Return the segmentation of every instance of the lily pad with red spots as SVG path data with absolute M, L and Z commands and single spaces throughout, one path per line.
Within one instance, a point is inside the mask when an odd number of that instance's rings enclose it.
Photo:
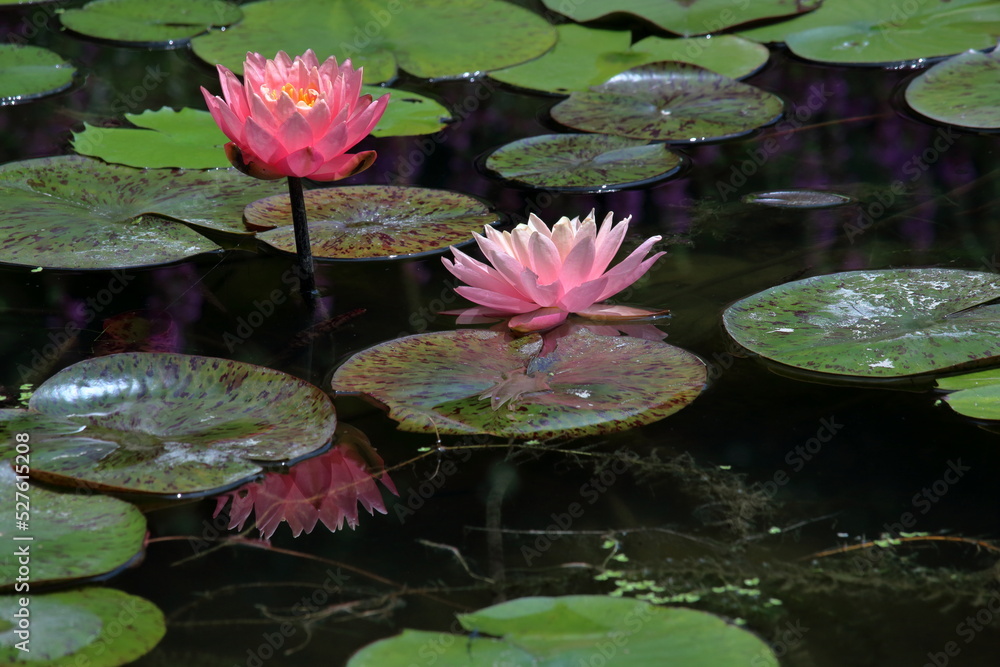
M 0 410 L 0 459 L 14 459 L 14 433 L 31 433 L 31 469 L 33 478 L 52 483 L 116 492 L 199 495 L 215 494 L 247 481 L 262 472 L 262 464 L 282 462 L 312 453 L 330 443 L 337 421 L 327 394 L 302 380 L 268 368 L 230 360 L 166 353 L 122 353 L 91 359 L 63 369 L 36 388 L 26 410 Z
M 697 356 L 663 342 L 620 336 L 601 336 L 582 329 L 559 339 L 554 351 L 541 358 L 542 337 L 536 334 L 514 339 L 504 332 L 467 329 L 409 336 L 384 343 L 354 355 L 333 374 L 333 389 L 342 394 L 365 394 L 385 405 L 402 430 L 429 433 L 465 434 L 482 433 L 503 437 L 532 438 L 571 437 L 621 431 L 662 419 L 692 402 L 706 386 L 706 366 Z
M 0 555 L 0 586 L 13 586 L 17 580 L 19 564 L 15 551 L 16 546 L 33 546 L 40 557 L 31 560 L 31 585 L 106 577 L 128 564 L 142 554 L 147 522 L 139 509 L 130 503 L 104 495 L 54 491 L 44 486 L 27 482 L 26 475 L 17 478 L 9 465 L 0 463 L 0 511 L 0 534 L 4 535 L 12 547 Z M 22 451 L 26 452 L 19 461 L 30 461 L 20 468 L 20 472 L 29 472 L 33 445 L 30 439 L 22 444 Z M 19 515 L 25 516 L 22 524 L 18 521 Z
M 821 4 L 818 0 L 797 2 L 785 0 L 757 0 L 741 2 L 730 0 L 610 0 L 542 0 L 550 10 L 561 13 L 578 22 L 585 22 L 619 13 L 631 14 L 643 18 L 664 30 L 685 36 L 709 34 L 721 32 L 727 28 L 759 20 L 794 16 L 813 10 Z
M 769 92 L 688 63 L 665 61 L 645 65 L 628 70 L 585 92 L 575 92 L 551 109 L 551 116 L 561 124 L 580 130 L 657 141 L 692 142 L 723 139 L 742 135 L 779 120 L 783 110 L 783 100 Z
M 442 250 L 471 241 L 471 232 L 499 222 L 499 217 L 477 198 L 452 191 L 404 186 L 350 186 L 309 190 L 304 193 L 313 255 L 318 258 L 337 259 L 359 259 L 392 258 Z M 295 253 L 295 243 L 288 195 L 279 195 L 256 201 L 247 206 L 244 214 L 248 228 L 261 230 L 257 237 L 275 249 Z
M 764 358 L 799 369 L 835 375 L 871 378 L 889 378 L 950 371 L 1000 359 L 1000 306 L 991 303 L 1000 297 L 1000 278 L 997 274 L 956 269 L 893 269 L 849 272 L 818 276 L 777 286 L 738 301 L 725 311 L 723 318 L 725 329 L 739 344 Z
M 486 158 L 485 168 L 499 177 L 527 187 L 561 190 L 591 192 L 606 192 L 649 184 L 663 180 L 679 172 L 682 164 L 681 156 L 660 143 L 650 144 L 643 140 L 597 134 L 549 134 L 522 139 L 500 147 Z
M 248 233 L 242 222 L 242 211 L 248 202 L 283 191 L 284 183 L 255 180 L 232 169 L 201 171 L 132 168 L 85 157 L 68 155 L 15 162 L 0 166 L 0 261 L 36 267 L 74 269 L 102 269 L 157 265 L 220 249 L 218 245 L 187 225 L 243 236 Z

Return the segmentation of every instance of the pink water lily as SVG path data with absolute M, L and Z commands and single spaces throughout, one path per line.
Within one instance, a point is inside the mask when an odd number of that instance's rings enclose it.
M 348 59 L 341 66 L 333 56 L 321 64 L 311 49 L 293 60 L 280 51 L 272 61 L 257 53 L 248 53 L 244 66 L 244 84 L 226 67 L 217 65 L 224 99 L 201 89 L 213 118 L 232 143 L 227 146 L 227 153 L 235 166 L 258 178 L 304 177 L 322 181 L 338 180 L 362 171 L 373 163 L 376 156 L 374 150 L 353 154 L 346 153 L 372 131 L 385 110 L 389 96 L 384 95 L 374 102 L 371 95 L 360 95 L 363 68 L 354 69 Z
M 642 276 L 664 252 L 645 257 L 661 236 L 648 238 L 620 263 L 608 270 L 625 237 L 631 216 L 613 225 L 613 213 L 608 213 L 598 229 L 593 211 L 583 220 L 563 217 L 550 229 L 533 213 L 527 223 L 518 225 L 513 231 L 500 233 L 487 225 L 484 235 L 474 234 L 481 251 L 492 266 L 483 263 L 452 247 L 454 262 L 445 257 L 443 261 L 447 269 L 467 285 L 456 287 L 456 292 L 480 306 L 465 311 L 465 316 L 474 315 L 510 317 L 509 327 L 517 331 L 539 331 L 553 327 L 564 321 L 570 313 L 601 319 L 649 316 L 653 311 L 599 303 L 631 285 Z

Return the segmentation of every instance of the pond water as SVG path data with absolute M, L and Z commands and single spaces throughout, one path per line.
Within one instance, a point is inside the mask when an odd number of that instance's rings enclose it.
M 454 614 L 530 594 L 603 593 L 614 589 L 613 582 L 596 580 L 612 554 L 607 539 L 629 558 L 615 566 L 664 586 L 666 595 L 694 592 L 692 606 L 743 620 L 790 665 L 996 665 L 1000 623 L 988 603 L 1000 584 L 988 541 L 996 537 L 999 515 L 994 474 L 1000 465 L 998 436 L 949 411 L 925 385 L 831 385 L 782 373 L 742 354 L 725 338 L 719 317 L 734 300 L 796 278 L 855 269 L 930 266 L 996 271 L 1000 241 L 996 136 L 967 133 L 917 120 L 898 104 L 898 88 L 913 72 L 817 66 L 775 51 L 768 66 L 748 81 L 786 98 L 786 118 L 755 135 L 720 143 L 682 147 L 691 164 L 682 176 L 656 187 L 596 195 L 561 195 L 510 188 L 484 177 L 473 166 L 482 153 L 511 140 L 555 129 L 546 112 L 558 98 L 516 92 L 488 80 L 436 83 L 404 78 L 394 85 L 440 98 L 458 119 L 437 136 L 365 140 L 380 155 L 374 167 L 343 184 L 391 182 L 445 188 L 480 196 L 513 223 L 536 211 L 546 222 L 595 210 L 634 217 L 627 246 L 658 233 L 668 254 L 620 302 L 671 309 L 667 341 L 698 354 L 710 364 L 711 387 L 691 405 L 663 421 L 615 435 L 527 446 L 479 438 L 435 437 L 399 432 L 383 413 L 358 399 L 337 399 L 338 417 L 365 432 L 390 469 L 400 497 L 385 494 L 388 515 L 362 516 L 358 529 L 293 537 L 279 527 L 270 550 L 230 545 L 205 553 L 201 545 L 227 533 L 210 499 L 149 512 L 151 537 L 180 536 L 151 544 L 143 563 L 111 579 L 110 585 L 152 600 L 168 615 L 168 635 L 141 665 L 255 665 L 341 664 L 359 647 L 407 628 L 454 630 Z M 331 315 L 354 313 L 342 326 L 300 348 L 289 342 L 311 322 L 292 298 L 259 325 L 228 339 L 293 266 L 290 257 L 255 252 L 252 246 L 159 268 L 74 273 L 1 267 L 0 385 L 37 383 L 61 367 L 91 356 L 105 318 L 134 309 L 163 309 L 176 327 L 179 352 L 234 358 L 278 368 L 328 389 L 332 370 L 354 352 L 401 335 L 454 328 L 454 280 L 435 255 L 415 260 L 319 263 L 318 279 Z M 81 65 L 87 80 L 70 92 L 32 104 L 0 108 L 0 162 L 68 152 L 69 131 L 83 123 L 166 106 L 204 107 L 197 86 L 215 86 L 215 73 L 185 50 L 144 51 L 79 40 L 50 28 L 32 39 Z M 792 209 L 740 203 L 750 193 L 790 189 L 824 190 L 851 196 L 857 203 L 836 208 Z M 75 340 L 59 338 L 77 303 L 94 297 L 93 316 Z M 881 550 L 868 542 L 901 531 L 941 536 Z M 295 627 L 272 657 L 262 650 L 285 619 Z M 3 32 L 16 30 L 25 13 L 7 10 Z M 317 605 L 307 615 L 294 605 L 313 596 Z M 412 664 L 435 664 L 432 650 Z M 756 597 L 723 588 L 759 589 Z

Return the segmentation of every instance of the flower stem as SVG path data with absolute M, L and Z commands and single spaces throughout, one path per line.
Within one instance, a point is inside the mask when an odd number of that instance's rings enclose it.
M 288 183 L 296 250 L 300 272 L 300 290 L 307 303 L 314 304 L 318 294 L 315 282 L 314 267 L 308 228 L 307 217 L 301 177 L 288 176 Z

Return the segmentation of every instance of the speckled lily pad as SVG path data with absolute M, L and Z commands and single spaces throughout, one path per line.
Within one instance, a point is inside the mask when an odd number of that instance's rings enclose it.
M 551 115 L 557 122 L 579 130 L 650 140 L 682 142 L 686 143 L 735 137 L 776 121 L 782 115 L 783 103 L 780 98 L 763 90 L 690 64 L 667 61 L 632 68 L 585 92 L 576 92 L 552 108 Z
M 472 233 L 500 220 L 480 201 L 470 196 L 451 191 L 403 186 L 350 186 L 309 190 L 305 196 L 313 256 L 327 259 L 390 258 L 446 249 L 450 246 L 470 242 Z M 288 195 L 280 195 L 257 201 L 247 206 L 244 214 L 248 227 L 261 230 L 257 237 L 272 247 L 294 253 L 295 246 Z
M 148 600 L 108 588 L 93 587 L 67 591 L 30 596 L 30 604 L 24 608 L 21 595 L 0 596 L 0 665 L 36 665 L 48 667 L 75 667 L 81 665 L 92 667 L 114 667 L 131 663 L 152 650 L 165 634 L 165 622 L 162 612 Z M 26 653 L 16 646 L 21 640 L 11 623 L 18 611 L 27 608 L 30 615 L 30 652 Z
M 500 177 L 528 187 L 561 190 L 592 192 L 605 192 L 648 184 L 665 179 L 679 172 L 683 158 L 662 143 L 650 144 L 643 140 L 597 134 L 552 134 L 526 138 L 508 144 L 494 151 L 485 161 L 485 167 Z
M 587 90 L 630 68 L 657 61 L 672 60 L 692 63 L 732 78 L 741 78 L 756 72 L 769 60 L 769 50 L 762 44 L 730 35 L 720 35 L 709 38 L 673 39 L 650 36 L 633 45 L 631 33 L 627 31 L 597 30 L 574 24 L 557 25 L 559 39 L 555 47 L 540 57 L 523 64 L 491 72 L 490 77 L 508 84 L 524 88 L 560 94 Z
M 243 5 L 244 17 L 240 23 L 224 31 L 217 31 L 195 38 L 192 43 L 195 54 L 210 64 L 220 63 L 240 74 L 246 52 L 251 51 L 272 55 L 281 50 L 294 55 L 312 48 L 321 60 L 334 54 L 339 59 L 351 58 L 355 66 L 364 65 L 365 82 L 374 83 L 392 80 L 400 68 L 416 76 L 430 79 L 461 78 L 476 72 L 508 67 L 541 55 L 556 42 L 556 31 L 540 16 L 514 4 L 498 0 L 289 0 L 264 0 Z
M 12 586 L 17 580 L 19 563 L 15 551 L 18 546 L 26 547 L 40 556 L 31 560 L 31 585 L 67 580 L 105 576 L 127 564 L 142 552 L 146 528 L 145 518 L 135 505 L 108 496 L 58 492 L 17 477 L 9 465 L 0 464 L 0 492 L 2 499 L 0 532 L 11 546 L 0 557 L 0 586 Z M 30 453 L 19 462 L 31 460 L 30 441 L 24 447 Z M 22 473 L 31 469 L 28 464 L 19 468 Z M 16 524 L 22 513 L 25 518 L 23 524 Z M 23 501 L 26 505 L 18 508 L 18 501 Z
M 626 337 L 601 336 L 582 330 L 559 339 L 555 352 L 537 359 L 543 340 L 536 334 L 514 339 L 498 331 L 459 330 L 410 336 L 383 343 L 353 356 L 336 371 L 332 381 L 335 392 L 367 394 L 388 407 L 390 416 L 399 422 L 399 428 L 407 431 L 456 434 L 482 433 L 505 437 L 534 438 L 570 437 L 619 431 L 656 421 L 676 412 L 694 400 L 706 385 L 706 366 L 697 356 L 663 342 Z
M 784 0 L 756 0 L 750 1 L 716 0 L 598 0 L 542 0 L 550 10 L 561 13 L 579 22 L 589 21 L 617 13 L 625 13 L 640 17 L 667 31 L 687 36 L 722 32 L 727 28 L 758 20 L 794 16 L 814 9 L 820 4 L 817 0 L 796 2 Z
M 29 101 L 57 93 L 69 87 L 72 83 L 76 69 L 58 54 L 43 48 L 28 45 L 0 44 L 0 104 L 14 104 Z
M 38 386 L 29 403 L 29 410 L 0 410 L 0 458 L 14 459 L 14 432 L 32 433 L 32 476 L 47 482 L 72 485 L 82 483 L 101 490 L 162 494 L 213 494 L 247 481 L 263 470 L 259 462 L 279 462 L 308 455 L 330 442 L 337 421 L 327 394 L 298 378 L 267 368 L 229 360 L 165 353 L 124 353 L 95 358 L 64 369 Z
M 739 344 L 762 357 L 797 368 L 831 374 L 872 378 L 889 378 L 952 370 L 1000 358 L 1000 305 L 980 305 L 1000 297 L 1000 277 L 992 273 L 950 269 L 896 269 L 877 271 L 857 271 L 818 276 L 780 285 L 736 302 L 725 311 L 723 319 L 726 330 Z
M 981 129 L 1000 129 L 1000 50 L 987 54 L 971 51 L 957 55 L 934 66 L 910 82 L 905 91 L 905 101 L 917 112 L 936 121 L 966 127 Z
M 85 269 L 156 265 L 219 249 L 217 245 L 179 221 L 228 233 L 244 235 L 248 233 L 242 223 L 242 209 L 248 202 L 284 191 L 285 183 L 256 180 L 231 169 L 206 171 L 140 170 L 80 156 L 61 156 L 15 162 L 0 166 L 0 262 L 52 268 Z
M 115 42 L 148 46 L 174 46 L 215 27 L 228 26 L 240 20 L 242 13 L 239 7 L 234 4 L 220 0 L 94 0 L 78 9 L 68 9 L 59 14 L 64 27 L 84 35 Z

